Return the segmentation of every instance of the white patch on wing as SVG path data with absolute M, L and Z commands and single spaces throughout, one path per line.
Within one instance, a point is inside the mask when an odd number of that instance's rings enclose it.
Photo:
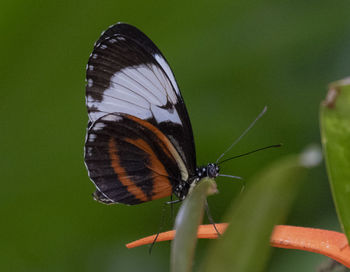
M 142 119 L 150 118 L 154 116 L 158 122 L 170 121 L 176 123 L 181 124 L 178 114 L 174 108 L 170 109 L 162 108 L 169 102 L 174 105 L 178 102 L 176 94 L 168 78 L 160 67 L 154 64 L 143 64 L 135 67 L 127 67 L 115 73 L 110 79 L 109 87 L 103 91 L 102 100 L 98 100 L 89 94 L 87 97 L 87 104 L 90 109 L 94 109 L 90 113 L 90 119 L 94 121 L 103 116 L 109 113 L 114 113 L 118 112 L 132 115 Z M 88 79 L 88 88 L 91 86 Z
M 165 122 L 169 121 L 174 123 L 181 124 L 181 121 L 179 117 L 178 112 L 174 110 L 170 111 L 167 109 L 157 107 L 152 105 L 151 110 L 155 118 L 158 123 Z
M 102 130 L 106 125 L 103 123 L 99 122 L 94 125 L 94 130 Z
M 171 69 L 168 64 L 162 56 L 158 54 L 155 54 L 154 57 L 156 60 L 160 65 L 168 77 L 177 94 L 180 95 L 180 92 L 176 82 L 175 78 Z
M 96 112 L 94 111 L 89 114 L 91 120 L 94 121 L 103 116 L 109 113 L 125 113 L 138 117 L 142 119 L 146 119 L 152 117 L 152 116 L 151 112 L 147 109 L 143 108 L 131 103 L 115 99 L 112 99 L 116 102 L 106 102 L 106 98 L 104 97 L 102 102 L 96 101 L 97 100 L 89 101 L 88 102 L 89 107 L 95 108 L 99 111 Z
M 95 135 L 97 134 L 90 134 L 89 137 L 88 141 L 90 142 L 94 142 L 97 136 Z
M 110 121 L 114 122 L 122 120 L 122 117 L 118 115 L 112 114 L 110 114 L 103 117 L 104 122 L 105 121 Z
M 118 82 L 120 79 L 120 84 L 126 86 L 124 87 L 129 88 L 129 92 L 133 92 L 143 97 L 148 101 L 153 104 L 158 105 L 165 105 L 167 100 L 165 93 L 165 91 L 152 71 L 146 65 L 142 65 L 137 67 L 130 67 L 126 68 L 119 72 L 118 72 L 110 79 L 114 82 Z
M 92 153 L 93 149 L 92 147 L 87 147 L 86 150 L 86 154 L 87 152 L 88 156 L 92 157 Z

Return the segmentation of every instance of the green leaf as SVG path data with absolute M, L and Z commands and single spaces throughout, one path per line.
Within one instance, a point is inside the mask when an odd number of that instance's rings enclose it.
M 258 175 L 251 181 L 247 182 L 247 188 L 233 204 L 226 216 L 226 222 L 229 222 L 229 226 L 221 239 L 215 241 L 208 253 L 206 262 L 203 271 L 237 271 L 241 272 L 250 271 L 262 271 L 269 255 L 270 246 L 269 241 L 274 225 L 282 222 L 285 218 L 296 195 L 298 186 L 303 179 L 306 173 L 306 167 L 313 166 L 319 162 L 321 155 L 317 150 L 312 150 L 304 153 L 302 156 L 289 156 L 273 164 Z
M 204 208 L 207 196 L 216 192 L 216 184 L 213 179 L 205 178 L 196 185 L 186 198 L 181 206 L 176 218 L 175 225 L 176 234 L 171 249 L 171 272 L 184 272 L 191 271 L 197 239 L 197 233 L 198 227 L 201 223 L 203 218 Z
M 347 237 L 348 241 L 350 241 L 350 78 L 331 84 L 326 99 L 321 105 L 320 115 L 321 123 L 321 133 L 322 141 L 326 162 L 328 175 L 339 220 L 342 226 L 344 232 Z

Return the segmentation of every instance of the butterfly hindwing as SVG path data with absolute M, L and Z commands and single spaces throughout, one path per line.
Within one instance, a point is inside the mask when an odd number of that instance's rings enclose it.
M 171 195 L 175 187 L 183 180 L 188 178 L 188 173 L 181 158 L 172 144 L 164 134 L 157 128 L 148 122 L 136 117 L 120 113 L 118 114 L 108 114 L 95 121 L 93 125 L 89 128 L 85 146 L 85 162 L 89 171 L 89 176 L 94 182 L 98 190 L 95 194 L 95 198 L 100 201 L 108 204 L 113 203 L 137 204 Z

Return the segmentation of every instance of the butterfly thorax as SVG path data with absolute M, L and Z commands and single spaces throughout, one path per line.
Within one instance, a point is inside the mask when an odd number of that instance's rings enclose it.
M 204 178 L 207 177 L 212 178 L 216 178 L 219 174 L 219 170 L 220 170 L 218 165 L 214 163 L 210 163 L 206 166 L 201 166 L 196 168 L 195 170 L 195 174 L 186 181 L 181 183 L 175 188 L 174 192 L 177 197 L 181 200 L 183 200 L 187 195 L 192 185 L 196 185 L 199 182 Z

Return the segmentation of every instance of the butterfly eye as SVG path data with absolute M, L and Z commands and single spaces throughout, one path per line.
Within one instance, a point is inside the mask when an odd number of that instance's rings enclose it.
M 217 166 L 214 164 L 208 164 L 207 169 L 208 173 L 207 171 L 209 177 L 212 178 L 214 178 L 218 176 L 218 166 Z

